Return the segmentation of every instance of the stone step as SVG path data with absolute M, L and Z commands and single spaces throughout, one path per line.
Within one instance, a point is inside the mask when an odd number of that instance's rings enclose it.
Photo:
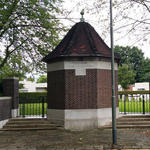
M 125 115 L 120 118 L 150 118 L 150 115 Z
M 51 124 L 53 123 L 46 119 L 12 119 L 10 120 L 9 120 L 8 124 L 31 124 L 29 123 L 40 124 L 38 123 L 44 124 L 51 123 Z
M 48 120 L 44 118 L 26 118 L 28 119 L 24 118 L 26 119 L 22 118 L 24 119 L 20 118 L 16 118 L 18 119 L 11 119 L 2 127 L 4 128 L 0 130 L 1 131 L 20 131 L 24 130 L 22 131 L 27 130 L 25 131 L 30 130 L 55 130 L 60 128 L 64 128 L 62 126 L 54 124 L 55 123 L 52 123 Z
M 24 122 L 29 121 L 49 121 L 45 118 L 16 118 L 14 119 L 10 119 L 9 122 L 19 122 L 19 121 L 23 122 L 24 120 Z
M 127 115 L 125 116 L 124 116 L 120 118 L 118 118 L 116 122 L 117 124 L 117 128 L 121 129 L 122 128 L 150 128 L 150 115 Z M 112 128 L 112 127 L 111 123 L 110 125 L 107 125 L 101 128 Z
M 127 122 L 117 121 L 117 125 L 150 125 L 150 121 L 137 121 Z
M 4 128 L 43 128 L 41 127 L 45 128 L 46 126 L 46 128 L 53 127 L 62 127 L 57 125 L 52 124 L 54 125 L 50 124 L 30 124 L 26 125 L 22 124 L 17 125 L 19 124 L 15 124 L 11 125 L 8 124 L 4 125 L 3 129 Z
M 120 118 L 116 120 L 122 122 L 126 122 L 129 121 L 127 122 L 138 121 L 150 121 L 150 118 Z
M 31 121 L 33 122 L 29 121 L 16 121 L 18 122 L 14 121 L 9 121 L 7 124 L 11 125 L 16 124 L 27 124 L 25 125 L 32 124 L 40 124 L 38 123 L 42 124 L 46 124 L 51 123 L 49 124 L 54 124 L 54 123 L 47 121 Z
M 38 130 L 60 130 L 63 128 L 55 127 L 43 127 L 41 128 L 4 128 L 0 129 L 0 131 L 25 131 Z
M 139 128 L 143 128 L 141 129 L 146 128 L 150 128 L 150 125 L 117 125 L 118 130 L 119 129 L 127 128 L 131 129 L 129 128 L 135 128 L 135 129 Z M 107 125 L 103 127 L 100 127 L 104 129 L 109 129 L 113 127 L 111 125 Z

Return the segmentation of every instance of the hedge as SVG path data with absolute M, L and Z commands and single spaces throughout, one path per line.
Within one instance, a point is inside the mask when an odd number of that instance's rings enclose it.
M 150 91 L 148 89 L 147 91 L 145 90 L 143 91 L 119 91 L 118 94 L 121 95 L 126 95 L 131 94 L 129 95 L 138 94 L 142 94 L 140 95 L 145 94 L 150 94 Z
M 24 102 L 31 103 L 37 103 L 38 102 L 39 103 L 43 102 L 42 101 L 44 97 L 44 101 L 46 102 L 47 92 L 20 92 L 19 95 L 19 103 L 26 103 Z
M 39 101 L 37 102 L 42 102 L 43 97 L 45 102 L 46 102 L 47 92 L 20 92 L 19 95 L 19 103 L 30 102 L 28 103 L 34 102 L 32 103 Z M 150 91 L 120 91 L 119 90 L 118 95 L 128 95 L 139 94 L 143 95 L 144 94 L 150 94 Z
M 19 92 L 19 96 L 28 96 L 32 97 L 37 96 L 47 96 L 47 92 Z

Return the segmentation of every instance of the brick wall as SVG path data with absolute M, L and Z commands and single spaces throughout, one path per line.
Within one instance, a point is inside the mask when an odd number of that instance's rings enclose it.
M 48 83 L 48 109 L 64 109 L 65 107 L 65 100 L 64 102 L 65 96 L 65 72 L 63 69 L 62 71 L 58 71 L 48 72 L 48 81 L 47 79 Z
M 0 121 L 5 120 L 11 118 L 11 98 L 1 97 L 0 98 Z
M 65 104 L 66 109 L 92 109 L 97 108 L 97 94 L 96 90 L 97 86 L 97 73 L 96 69 L 92 69 L 90 70 L 86 70 L 86 75 L 82 76 L 75 76 L 75 71 L 73 70 L 69 70 L 65 72 L 65 83 L 66 91 L 65 96 L 66 94 L 65 101 L 66 106 Z
M 12 109 L 17 109 L 19 106 L 18 107 L 19 103 L 19 89 L 18 91 L 19 87 L 19 84 L 18 79 L 12 78 L 8 79 L 3 79 L 3 95 L 6 96 L 11 96 L 12 98 Z
M 111 70 L 97 70 L 97 92 L 98 96 L 97 94 L 98 98 L 98 108 L 107 108 L 112 107 L 112 85 Z M 115 90 L 116 94 L 116 106 L 118 106 L 118 78 L 117 71 L 115 71 L 115 82 L 116 88 Z
M 91 69 L 87 69 L 86 71 L 86 75 L 84 76 L 75 76 L 75 70 L 64 70 L 48 72 L 48 109 L 91 109 L 104 108 L 108 108 L 112 106 L 112 95 L 111 97 L 112 92 L 111 77 L 111 70 L 103 70 Z M 116 99 L 117 97 L 117 71 L 115 72 L 116 84 Z M 117 107 L 118 105 L 118 100 L 117 102 Z

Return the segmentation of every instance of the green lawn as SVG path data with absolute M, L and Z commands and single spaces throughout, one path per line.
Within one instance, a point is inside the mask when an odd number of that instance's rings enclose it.
M 125 111 L 129 113 L 142 113 L 143 111 L 143 102 L 141 101 L 126 101 L 124 104 L 124 101 L 119 100 L 119 112 L 124 112 Z M 149 101 L 145 101 L 145 106 L 144 104 L 145 108 L 145 112 L 150 112 L 150 102 Z
M 23 114 L 28 115 L 42 115 L 42 103 L 28 103 L 24 104 L 19 104 L 20 113 L 21 117 Z M 47 103 L 44 103 L 44 114 L 48 113 L 47 112 Z

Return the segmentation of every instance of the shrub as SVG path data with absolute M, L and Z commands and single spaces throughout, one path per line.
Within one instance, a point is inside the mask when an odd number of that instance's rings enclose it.
M 129 95 L 127 94 L 131 95 L 136 94 L 142 94 L 140 95 L 145 94 L 150 94 L 150 93 L 149 89 L 148 91 L 119 91 L 118 94 L 121 95 Z
M 47 92 L 20 92 L 19 95 L 19 103 L 35 103 L 40 102 L 41 103 L 44 98 L 45 103 L 46 102 L 47 96 Z

